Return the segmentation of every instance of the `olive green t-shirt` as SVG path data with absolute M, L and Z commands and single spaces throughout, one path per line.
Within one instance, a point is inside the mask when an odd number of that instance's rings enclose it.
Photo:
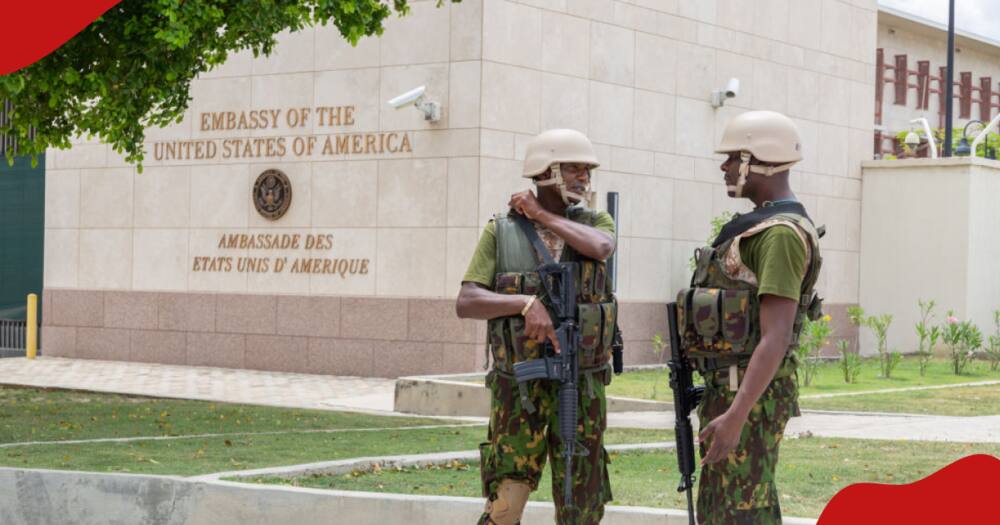
M 496 238 L 496 226 L 492 219 L 484 229 L 462 282 L 474 282 L 492 289 L 496 270 L 497 247 Z M 593 227 L 614 237 L 615 233 L 614 219 L 606 211 L 600 211 L 597 216 Z
M 788 225 L 776 225 L 740 241 L 740 254 L 743 261 L 757 276 L 758 284 L 758 295 L 770 294 L 799 301 L 801 293 L 801 288 L 806 269 L 806 248 L 796 232 Z

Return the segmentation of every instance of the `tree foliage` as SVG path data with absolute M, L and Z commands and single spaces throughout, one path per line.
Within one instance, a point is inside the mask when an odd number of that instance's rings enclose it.
M 124 0 L 116 5 L 47 57 L 13 74 L 0 77 L 0 101 L 7 100 L 14 105 L 8 122 L 0 122 L 0 133 L 16 138 L 19 154 L 36 156 L 50 147 L 69 148 L 74 135 L 93 136 L 110 145 L 128 161 L 142 164 L 145 126 L 164 126 L 180 120 L 188 106 L 191 80 L 223 63 L 231 53 L 248 49 L 256 56 L 270 54 L 276 42 L 275 35 L 286 30 L 295 31 L 314 24 L 333 23 L 352 45 L 363 36 L 382 34 L 384 20 L 395 12 L 402 17 L 408 10 L 408 0 Z M 12 162 L 14 151 L 7 150 L 8 161 Z M 33 139 L 27 138 L 32 127 L 35 131 Z

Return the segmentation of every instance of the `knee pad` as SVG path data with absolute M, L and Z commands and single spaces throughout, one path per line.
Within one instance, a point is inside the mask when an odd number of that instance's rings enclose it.
M 489 517 L 489 523 L 496 525 L 514 525 L 519 523 L 531 491 L 530 486 L 524 481 L 505 479 L 498 484 L 495 500 L 487 501 L 485 510 Z

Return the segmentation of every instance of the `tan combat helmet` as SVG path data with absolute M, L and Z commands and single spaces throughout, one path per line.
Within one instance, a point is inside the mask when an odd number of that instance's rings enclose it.
M 586 136 L 578 131 L 570 129 L 552 129 L 543 132 L 532 139 L 527 145 L 524 162 L 523 177 L 535 179 L 551 168 L 553 176 L 546 180 L 534 180 L 537 186 L 557 185 L 559 191 L 563 201 L 567 205 L 584 200 L 585 196 L 568 191 L 560 172 L 560 163 L 577 163 L 586 164 L 592 169 L 600 165 L 598 161 L 592 144 Z
M 716 153 L 730 153 L 737 152 L 741 153 L 740 176 L 736 185 L 727 187 L 737 198 L 741 197 L 747 175 L 751 172 L 769 176 L 786 170 L 802 159 L 800 135 L 793 121 L 783 114 L 771 111 L 750 111 L 741 114 L 730 121 L 726 127 Z M 771 165 L 750 165 L 751 156 Z

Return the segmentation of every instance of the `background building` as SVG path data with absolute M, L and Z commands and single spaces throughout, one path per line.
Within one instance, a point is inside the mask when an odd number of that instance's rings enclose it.
M 180 125 L 148 130 L 145 168 L 141 175 L 105 145 L 88 141 L 47 155 L 43 352 L 47 355 L 376 376 L 473 371 L 483 364 L 484 323 L 456 319 L 453 299 L 482 227 L 515 191 L 530 187 L 519 175 L 526 142 L 536 133 L 555 126 L 578 129 L 594 140 L 602 165 L 593 178 L 600 208 L 610 190 L 621 194 L 618 285 L 628 364 L 657 362 L 650 340 L 666 328 L 664 303 L 688 282 L 691 251 L 705 241 L 712 217 L 746 206 L 726 196 L 714 146 L 727 120 L 748 109 L 773 109 L 792 116 L 803 135 L 805 160 L 793 169 L 792 186 L 818 224 L 826 224 L 823 273 L 819 285 L 840 337 L 857 338 L 845 319 L 845 309 L 859 301 L 861 163 L 873 155 L 876 47 L 884 45 L 891 55 L 910 26 L 882 24 L 875 0 L 664 1 L 570 0 L 468 0 L 436 9 L 431 1 L 414 2 L 409 16 L 391 21 L 383 35 L 349 47 L 332 26 L 283 35 L 272 57 L 256 59 L 244 52 L 194 83 L 189 113 Z M 267 169 L 280 169 L 290 180 L 293 198 L 286 214 L 274 222 L 260 216 L 251 199 L 256 179 Z M 385 101 L 421 84 L 442 107 L 442 119 L 430 123 L 412 106 L 393 110 Z M 298 236 L 298 247 L 241 247 L 259 234 Z M 741 92 L 719 109 L 710 104 L 711 92 L 736 77 Z M 908 118 L 889 111 L 887 129 Z M 891 26 L 897 32 L 883 44 L 875 38 Z
M 876 131 L 888 138 L 876 145 L 876 153 L 899 153 L 899 145 L 891 143 L 889 139 L 910 129 L 920 129 L 919 125 L 911 124 L 911 120 L 925 116 L 932 128 L 943 128 L 945 120 L 944 96 L 942 89 L 946 84 L 943 70 L 947 63 L 947 27 L 894 9 L 883 7 L 879 10 L 876 58 L 880 53 L 885 67 L 880 74 L 883 79 L 883 92 L 876 95 Z M 954 126 L 958 132 L 973 119 L 986 123 L 1000 111 L 1000 43 L 992 39 L 958 30 L 955 38 L 954 109 Z M 970 127 L 969 134 L 973 137 L 980 127 Z

